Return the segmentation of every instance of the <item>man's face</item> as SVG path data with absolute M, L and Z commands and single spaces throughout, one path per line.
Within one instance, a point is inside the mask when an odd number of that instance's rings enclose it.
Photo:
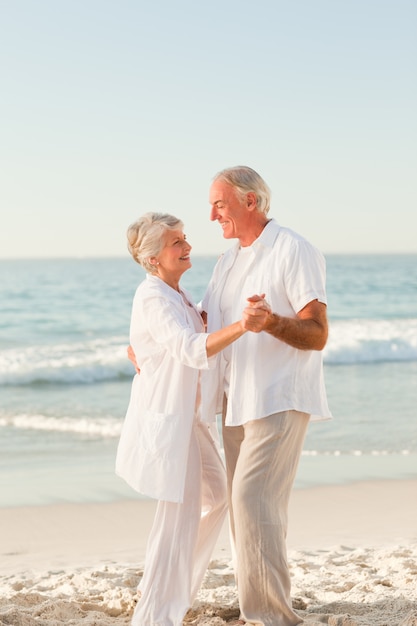
M 247 203 L 239 196 L 234 188 L 226 182 L 218 180 L 213 183 L 210 189 L 209 200 L 211 206 L 210 219 L 213 221 L 217 220 L 223 229 L 223 235 L 225 239 L 239 238 L 245 235 L 245 227 L 247 224 L 248 212 Z

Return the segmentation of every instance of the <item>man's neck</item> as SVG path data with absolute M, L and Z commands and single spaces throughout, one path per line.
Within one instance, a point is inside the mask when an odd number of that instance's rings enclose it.
M 266 225 L 270 221 L 264 214 L 258 219 L 254 223 L 243 235 L 239 237 L 239 242 L 241 247 L 247 247 L 251 245 L 256 241 L 263 231 Z

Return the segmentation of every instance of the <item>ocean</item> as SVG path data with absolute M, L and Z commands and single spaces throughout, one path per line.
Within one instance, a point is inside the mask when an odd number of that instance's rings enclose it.
M 126 355 L 132 299 L 137 285 L 144 277 L 144 271 L 128 257 L 105 259 L 0 260 L 0 506 L 38 505 L 62 502 L 101 502 L 140 497 L 114 474 L 114 463 L 119 434 L 129 399 L 133 368 Z M 379 479 L 404 479 L 417 477 L 417 255 L 327 255 L 327 283 L 330 335 L 324 354 L 326 386 L 334 420 L 310 425 L 296 481 L 296 488 Z M 192 269 L 183 276 L 182 285 L 190 290 L 196 301 L 201 299 L 217 258 L 194 256 Z

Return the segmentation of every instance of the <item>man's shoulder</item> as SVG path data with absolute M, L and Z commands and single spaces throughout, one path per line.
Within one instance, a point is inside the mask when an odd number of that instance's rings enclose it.
M 299 233 L 288 227 L 280 226 L 279 229 L 278 235 L 275 241 L 278 243 L 278 247 L 284 247 L 288 250 L 289 249 L 300 250 L 314 250 L 321 254 L 319 250 L 304 236 Z
M 290 245 L 299 242 L 306 242 L 307 240 L 302 235 L 290 228 L 279 224 L 273 217 L 268 222 L 264 230 L 257 241 L 254 243 L 254 247 L 257 246 L 265 248 L 271 248 L 280 247 L 285 244 Z
M 309 243 L 307 239 L 302 235 L 294 230 L 288 227 L 284 226 L 278 226 L 279 230 L 278 235 L 281 241 L 285 241 L 290 244 L 302 243 Z
M 307 240 L 301 235 L 295 231 L 287 227 L 279 225 L 275 222 L 269 230 L 268 238 L 264 240 L 264 248 L 270 250 L 270 254 L 274 257 L 287 257 L 296 252 L 300 245 L 308 244 Z
M 324 260 L 324 257 L 320 250 L 315 246 L 304 236 L 290 228 L 279 225 L 279 230 L 272 246 L 271 257 L 279 264 L 284 263 L 288 268 L 294 262 L 305 264 L 317 263 L 322 264 Z

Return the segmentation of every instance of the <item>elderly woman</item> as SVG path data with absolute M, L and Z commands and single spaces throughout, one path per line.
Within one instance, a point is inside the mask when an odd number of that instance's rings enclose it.
M 148 542 L 144 574 L 139 589 L 140 598 L 132 619 L 133 626 L 179 626 L 199 588 L 226 514 L 226 486 L 224 466 L 219 454 L 214 419 L 211 425 L 201 420 L 200 370 L 216 367 L 216 354 L 247 332 L 241 320 L 211 334 L 205 333 L 204 324 L 188 293 L 179 284 L 182 274 L 191 267 L 190 255 L 191 247 L 184 234 L 182 221 L 168 214 L 148 213 L 128 228 L 128 248 L 133 258 L 147 270 L 147 277 L 138 287 L 134 298 L 131 322 L 130 339 L 140 372 L 133 380 L 131 397 L 117 452 L 116 473 L 140 493 L 158 499 L 156 514 Z

